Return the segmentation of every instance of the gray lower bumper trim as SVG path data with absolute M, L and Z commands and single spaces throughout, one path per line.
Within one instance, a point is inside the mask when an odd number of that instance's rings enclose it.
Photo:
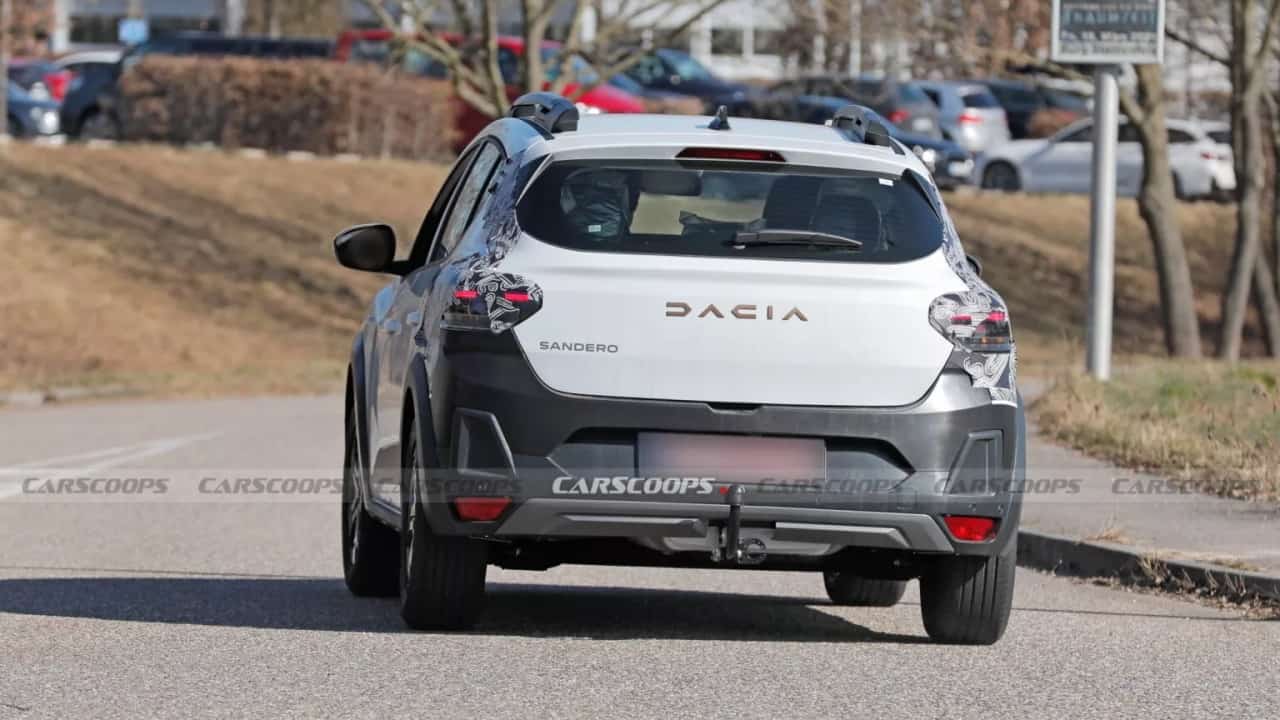
M 573 537 L 705 537 L 709 522 L 728 518 L 729 507 L 724 504 L 535 498 L 524 501 L 496 532 L 496 536 Z M 925 552 L 952 552 L 954 548 L 935 520 L 924 514 L 794 507 L 748 506 L 742 508 L 742 521 L 746 523 L 773 523 L 777 540 L 825 543 L 844 546 L 897 549 Z

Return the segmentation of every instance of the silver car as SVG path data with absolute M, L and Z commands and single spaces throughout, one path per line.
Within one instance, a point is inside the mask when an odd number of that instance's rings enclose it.
M 976 83 L 938 82 L 917 82 L 916 85 L 939 107 L 941 128 L 945 136 L 961 145 L 970 152 L 980 154 L 1009 141 L 1011 136 L 1005 111 L 999 102 L 986 86 Z

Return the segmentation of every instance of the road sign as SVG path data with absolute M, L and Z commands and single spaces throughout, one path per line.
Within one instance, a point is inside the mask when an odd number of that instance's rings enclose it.
M 1165 0 L 1053 0 L 1051 59 L 1056 62 L 1082 64 L 1161 63 L 1163 59 L 1165 14 Z
M 1115 210 L 1116 179 L 1115 174 L 1118 115 L 1118 65 L 1162 63 L 1164 47 L 1165 0 L 1053 0 L 1051 59 L 1060 64 L 1095 64 L 1094 137 L 1091 200 L 1090 303 L 1087 362 L 1089 373 L 1106 381 L 1110 375 L 1113 309 Z

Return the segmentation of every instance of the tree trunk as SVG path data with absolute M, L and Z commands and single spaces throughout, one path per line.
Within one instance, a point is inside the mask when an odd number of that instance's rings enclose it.
M 1151 239 L 1160 295 L 1160 305 L 1166 348 L 1169 354 L 1176 357 L 1195 358 L 1201 356 L 1200 330 L 1194 302 L 1194 290 L 1177 213 L 1178 204 L 1169 158 L 1163 89 L 1163 75 L 1160 65 L 1141 65 L 1137 69 L 1142 118 L 1130 118 L 1138 130 L 1144 157 L 1144 175 L 1138 199 L 1139 209 Z
M 1232 95 L 1231 106 L 1234 159 L 1238 185 L 1236 239 L 1225 291 L 1222 299 L 1221 332 L 1218 353 L 1223 360 L 1239 361 L 1246 313 L 1260 247 L 1260 237 L 1262 169 L 1258 161 L 1263 150 L 1260 122 L 1261 88 L 1249 87 L 1257 44 L 1252 25 L 1253 4 L 1251 0 L 1231 0 L 1232 41 L 1231 64 Z
M 1273 357 L 1280 357 L 1280 299 L 1278 299 L 1271 269 L 1263 257 L 1255 265 L 1254 290 L 1254 299 L 1261 321 L 1268 353 Z

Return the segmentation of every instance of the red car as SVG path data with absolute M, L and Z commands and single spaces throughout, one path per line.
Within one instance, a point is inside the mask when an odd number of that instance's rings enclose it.
M 396 33 L 385 29 L 344 30 L 338 37 L 334 53 L 337 60 L 347 62 L 367 61 L 384 64 L 390 61 L 391 44 Z M 583 113 L 638 113 L 647 111 L 642 99 L 602 82 L 581 95 L 577 101 Z M 502 35 L 498 39 L 499 64 L 507 87 L 508 98 L 513 100 L 525 91 L 519 84 L 525 46 L 523 38 Z M 459 102 L 458 122 L 458 144 L 460 149 L 493 120 L 465 103 Z M 405 70 L 426 77 L 445 78 L 446 70 L 442 63 L 420 52 L 409 49 L 401 62 Z M 548 41 L 543 43 L 542 52 L 545 60 L 551 61 L 561 48 L 560 44 Z M 582 60 L 575 59 L 580 78 L 591 71 Z M 444 38 L 453 45 L 461 44 L 462 36 L 444 33 Z M 572 96 L 578 88 L 578 84 L 570 83 L 561 91 L 567 96 Z M 554 78 L 549 76 L 548 85 Z

